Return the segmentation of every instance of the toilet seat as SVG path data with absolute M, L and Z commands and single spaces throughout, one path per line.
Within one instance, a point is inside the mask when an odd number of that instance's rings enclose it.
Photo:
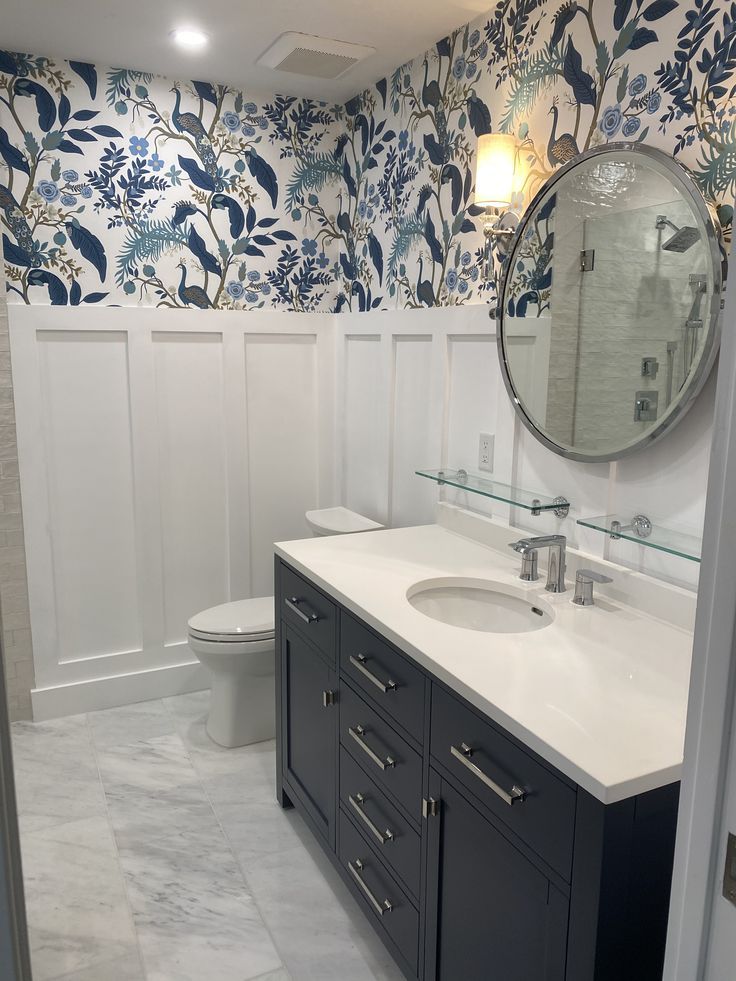
M 200 612 L 188 620 L 188 631 L 190 639 L 198 640 L 202 642 L 246 646 L 252 644 L 257 645 L 263 642 L 273 641 L 275 635 L 274 604 L 274 597 L 258 597 L 219 605 Z

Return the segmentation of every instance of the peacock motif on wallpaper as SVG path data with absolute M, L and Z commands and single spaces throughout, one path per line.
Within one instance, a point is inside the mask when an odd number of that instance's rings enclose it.
M 171 89 L 175 94 L 175 103 L 171 118 L 175 128 L 181 134 L 189 136 L 193 142 L 197 152 L 206 172 L 216 185 L 220 180 L 217 169 L 217 159 L 210 136 L 199 117 L 194 112 L 181 112 L 181 92 L 179 86 L 175 86 Z
M 473 168 L 477 137 L 494 129 L 515 134 L 526 177 L 511 206 L 519 211 L 554 171 L 594 145 L 616 140 L 653 143 L 690 167 L 729 232 L 736 193 L 736 5 L 730 0 L 499 0 L 489 12 L 440 40 L 429 51 L 338 107 L 287 94 L 260 101 L 226 86 L 197 81 L 172 83 L 149 73 L 0 52 L 0 217 L 8 292 L 12 301 L 28 303 L 140 303 L 182 308 L 366 311 L 389 307 L 416 308 L 493 301 L 492 287 L 481 279 L 482 222 L 473 200 Z M 539 313 L 545 302 L 548 233 L 539 244 L 521 309 Z

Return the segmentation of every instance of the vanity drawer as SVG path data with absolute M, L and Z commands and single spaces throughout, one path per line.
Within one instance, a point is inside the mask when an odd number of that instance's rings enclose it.
M 343 674 L 349 677 L 353 684 L 391 716 L 420 742 L 423 738 L 425 681 L 424 674 L 377 635 L 352 617 L 343 612 L 341 622 L 340 645 L 340 661 Z
M 280 575 L 280 609 L 277 615 L 291 624 L 318 648 L 334 664 L 336 660 L 336 642 L 337 610 L 335 604 L 320 591 L 286 566 L 282 565 Z
M 367 846 L 348 818 L 341 811 L 339 830 L 339 857 L 341 865 L 347 872 L 352 888 L 363 908 L 379 923 L 399 950 L 416 976 L 418 966 L 419 920 L 418 912 L 398 883 Z
M 363 838 L 368 841 L 403 882 L 415 897 L 419 894 L 420 881 L 421 841 L 420 836 L 387 798 L 377 785 L 364 771 L 345 749 L 340 749 L 340 794 L 341 806 L 352 818 Z
M 340 742 L 382 788 L 386 788 L 417 822 L 421 819 L 422 759 L 395 730 L 376 713 L 362 698 L 343 682 L 340 689 Z
M 576 797 L 575 791 L 489 723 L 485 721 L 438 685 L 433 684 L 430 749 L 432 757 L 458 782 L 469 790 L 566 880 L 570 880 L 572 859 Z M 526 793 L 525 799 L 509 803 L 516 787 Z

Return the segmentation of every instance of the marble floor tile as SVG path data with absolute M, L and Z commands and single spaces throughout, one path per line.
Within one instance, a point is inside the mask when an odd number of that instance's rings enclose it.
M 138 703 L 128 706 L 89 713 L 87 720 L 94 746 L 99 749 L 117 745 L 123 745 L 160 736 L 171 735 L 176 731 L 171 715 L 160 699 Z
M 275 746 L 273 741 L 228 751 L 210 741 L 205 729 L 210 693 L 200 692 L 42 724 L 15 724 L 13 731 L 35 981 L 319 981 L 399 981 L 402 977 L 335 871 L 294 810 L 283 811 L 275 802 Z
M 208 689 L 202 691 L 166 697 L 162 701 L 173 717 L 183 722 L 202 719 L 207 714 L 210 700 L 210 693 Z
M 247 767 L 255 750 L 257 756 L 258 746 L 265 746 L 267 750 L 261 756 L 270 754 L 270 760 L 264 767 L 264 772 L 274 773 L 273 741 L 251 746 L 228 749 L 218 745 L 209 736 L 206 731 L 206 721 L 209 708 L 209 692 L 200 692 L 166 699 L 164 703 L 174 719 L 176 730 L 186 747 L 195 768 L 202 778 L 207 778 L 241 772 L 242 767 Z
M 180 738 L 175 734 L 98 749 L 97 758 L 109 814 L 117 841 L 120 845 L 137 843 L 142 847 L 158 838 L 194 831 L 215 833 L 219 827 L 201 781 Z
M 283 811 L 274 800 L 256 800 L 243 804 L 233 804 L 213 803 L 215 813 L 224 832 L 243 869 L 247 873 L 248 868 L 268 854 L 285 852 L 301 845 L 297 825 L 301 819 L 292 811 Z
M 252 745 L 231 751 L 234 755 L 229 759 L 227 766 L 217 758 L 211 759 L 195 754 L 191 756 L 192 762 L 208 792 L 210 799 L 217 803 L 243 804 L 255 801 L 276 802 L 275 743 L 271 741 Z
M 204 978 L 215 978 L 219 981 L 245 981 L 280 969 L 281 961 L 222 831 L 206 835 L 187 833 L 150 842 L 145 846 L 121 846 L 120 857 L 148 981 L 200 981 Z
M 266 855 L 244 867 L 245 877 L 287 969 L 295 981 L 402 981 L 403 977 L 326 857 L 319 854 L 319 845 L 306 839 L 309 833 L 302 824 L 300 845 L 290 850 Z M 302 823 L 298 815 L 295 824 Z
M 89 730 L 84 715 L 40 724 L 26 723 L 15 723 L 12 728 L 14 768 L 18 806 L 19 825 L 23 833 L 33 833 L 68 822 L 105 814 L 105 803 Z
M 145 981 L 142 963 L 138 951 L 122 957 L 55 977 L 50 981 Z
M 34 981 L 44 981 L 116 960 L 137 956 L 137 941 L 112 832 L 106 817 L 91 817 L 32 834 L 23 834 L 21 839 L 27 912 Z

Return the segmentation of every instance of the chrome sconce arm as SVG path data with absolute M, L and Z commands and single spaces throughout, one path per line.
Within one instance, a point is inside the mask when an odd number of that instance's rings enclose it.
M 501 279 L 494 252 L 498 253 L 501 265 L 508 256 L 513 238 L 519 223 L 519 217 L 512 211 L 504 211 L 494 208 L 489 208 L 485 210 L 483 263 L 481 273 L 484 281 L 495 285 L 496 307 L 501 303 L 500 291 L 501 287 Z M 497 315 L 494 310 L 492 316 Z

